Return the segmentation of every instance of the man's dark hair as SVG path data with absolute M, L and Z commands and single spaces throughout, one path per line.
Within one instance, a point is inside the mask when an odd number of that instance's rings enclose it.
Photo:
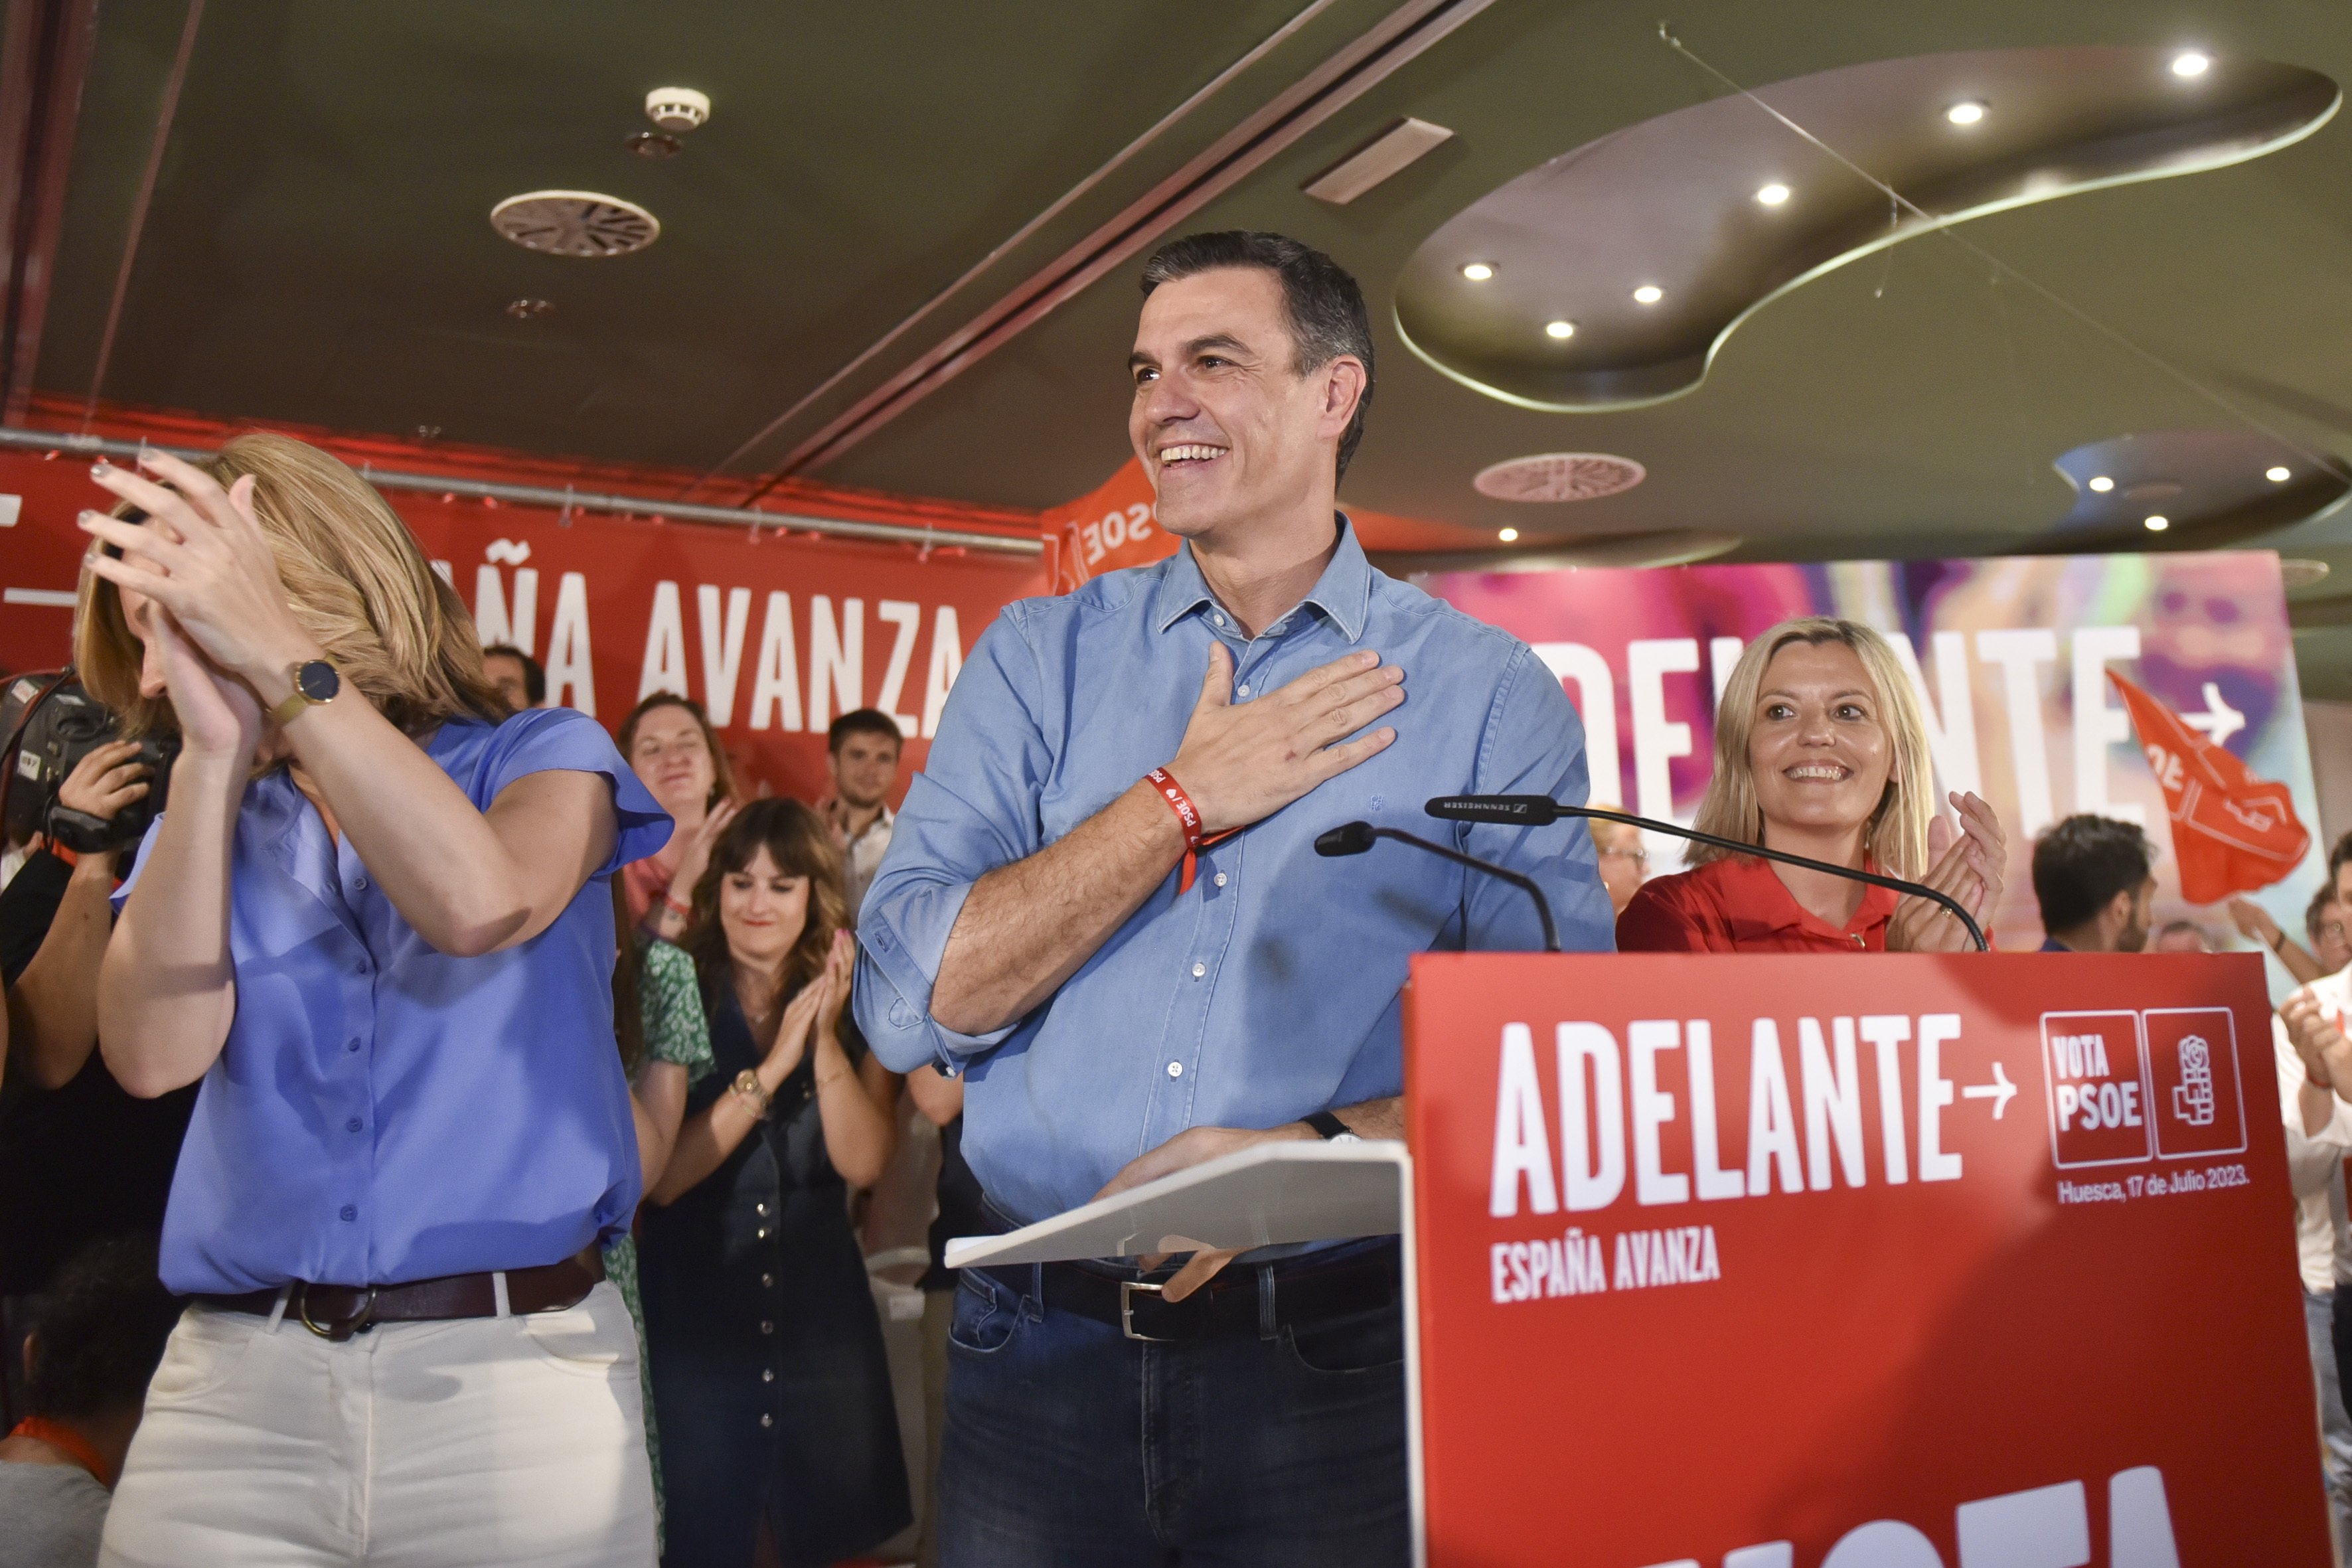
M 1342 354 L 1357 357 L 1365 368 L 1364 384 L 1353 416 L 1339 444 L 1336 476 L 1342 479 L 1361 439 L 1366 415 L 1373 395 L 1374 347 L 1363 293 L 1353 277 L 1324 253 L 1282 235 L 1259 231 L 1218 231 L 1186 236 L 1160 247 L 1147 261 L 1140 280 L 1146 297 L 1160 285 L 1218 268 L 1257 268 L 1275 273 L 1282 287 L 1287 321 L 1294 341 L 1293 373 L 1307 376 Z
M 26 1401 L 32 1414 L 58 1419 L 89 1418 L 141 1404 L 180 1311 L 180 1304 L 158 1279 L 157 1244 L 152 1237 L 118 1236 L 94 1242 L 62 1267 L 35 1307 Z
M 2306 935 L 2312 942 L 2317 942 L 2326 908 L 2337 900 L 2336 884 L 2332 879 L 2315 892 L 2307 907 L 2305 918 Z
M 531 706 L 536 707 L 545 702 L 547 692 L 547 680 L 544 668 L 528 653 L 509 644 L 500 644 L 485 647 L 482 652 L 485 659 L 494 656 L 504 656 L 517 659 L 522 667 L 527 698 Z
M 2331 850 L 2328 861 L 2328 871 L 2331 891 L 2336 884 L 2338 874 L 2345 864 L 2352 861 L 2352 832 L 2347 832 L 2338 839 Z
M 2080 814 L 2062 819 L 2036 840 L 2032 859 L 2032 879 L 2046 931 L 2053 933 L 2076 930 L 2093 920 L 2118 893 L 2137 890 L 2149 876 L 2155 860 L 2155 847 L 2138 826 L 2091 814 Z
M 867 708 L 848 711 L 834 721 L 827 731 L 828 753 L 837 756 L 849 736 L 859 733 L 869 733 L 888 738 L 896 744 L 903 746 L 904 737 L 898 724 L 887 715 L 878 710 Z

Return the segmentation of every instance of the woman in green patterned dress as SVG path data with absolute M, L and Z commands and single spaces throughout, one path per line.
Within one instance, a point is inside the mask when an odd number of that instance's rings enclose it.
M 716 1067 L 694 963 L 688 954 L 665 940 L 637 937 L 627 920 L 623 882 L 614 877 L 615 929 L 620 935 L 614 982 L 616 1045 L 631 1084 L 631 1100 L 645 1188 L 649 1191 L 666 1169 L 683 1119 L 688 1090 Z M 606 1274 L 625 1299 L 638 1334 L 646 1439 L 654 1483 L 658 1533 L 663 1513 L 661 1456 L 654 1408 L 635 1237 L 625 1233 L 606 1245 L 604 1254 Z

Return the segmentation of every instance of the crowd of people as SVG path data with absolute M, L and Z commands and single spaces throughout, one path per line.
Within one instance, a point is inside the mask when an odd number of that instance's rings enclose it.
M 1160 1258 L 945 1270 L 946 1238 L 1015 1227 L 1257 1141 L 1401 1135 L 1396 995 L 1409 954 L 1435 946 L 1533 949 L 1539 931 L 1519 892 L 1426 857 L 1385 865 L 1381 898 L 1335 898 L 1308 847 L 1327 821 L 1282 809 L 1353 769 L 1401 800 L 1452 792 L 1589 793 L 1577 715 L 1527 647 L 1376 572 L 1331 502 L 1370 400 L 1372 348 L 1360 291 L 1328 258 L 1277 236 L 1225 234 L 1166 246 L 1147 268 L 1129 429 L 1182 550 L 1166 562 L 1008 609 L 971 654 L 927 764 L 894 814 L 904 737 L 870 709 L 831 725 L 825 799 L 779 799 L 740 775 L 699 705 L 657 690 L 617 727 L 555 708 L 528 652 L 478 644 L 467 613 L 381 497 L 333 457 L 282 436 L 240 436 L 210 460 L 100 464 L 72 652 L 76 679 L 121 726 L 62 782 L 58 804 L 104 825 L 153 788 L 141 740 L 174 737 L 168 810 L 136 841 L 76 854 L 35 826 L 16 837 L 0 903 L 7 1037 L 0 1112 L 0 1268 L 9 1434 L 0 1447 L 0 1563 L 826 1564 L 874 1550 L 921 1516 L 926 1563 L 1406 1562 L 1401 1256 L 1392 1237 Z M 1866 626 L 1809 616 L 1753 639 L 1725 682 L 1699 830 L 1781 858 L 1696 844 L 1681 871 L 1654 876 L 1639 832 L 1481 829 L 1480 852 L 1538 880 L 1571 950 L 1965 952 L 2002 900 L 2007 833 L 1974 794 L 1936 799 L 1925 723 L 1895 652 Z M 2226 913 L 2303 985 L 2279 1012 L 2276 1046 L 2330 1498 L 2352 1522 L 2352 1294 L 2342 1163 L 2352 1152 L 2352 837 L 2296 941 L 2244 900 Z M 2077 815 L 2035 839 L 2031 874 L 2051 952 L 2210 950 L 2192 921 L 2151 930 L 2158 847 L 2133 824 Z M 860 1229 L 861 1202 L 911 1146 L 939 1152 L 923 1317 L 925 1427 L 911 1472 Z
M 0 1515 L 33 1527 L 0 1539 L 0 1563 L 92 1563 L 112 1500 L 117 1560 L 173 1562 L 193 1512 L 256 1535 L 311 1509 L 295 1491 L 340 1464 L 332 1420 L 299 1431 L 301 1366 L 261 1367 L 247 1330 L 293 1317 L 341 1341 L 395 1321 L 386 1306 L 279 1300 L 273 1267 L 310 1279 L 458 1275 L 514 1244 L 503 1232 L 579 1199 L 593 1248 L 539 1244 L 575 1277 L 547 1281 L 503 1270 L 509 1321 L 525 1322 L 527 1289 L 549 1297 L 530 1341 L 569 1371 L 549 1388 L 546 1501 L 587 1480 L 632 1486 L 595 1448 L 618 1418 L 646 1458 L 635 1510 L 676 1563 L 830 1563 L 878 1545 L 908 1524 L 911 1500 L 878 1322 L 847 1200 L 892 1160 L 901 1082 L 870 1057 L 846 1012 L 855 902 L 888 842 L 902 736 L 878 710 L 844 714 L 826 737 L 835 787 L 814 805 L 745 792 L 698 703 L 656 692 L 627 715 L 616 745 L 580 714 L 545 710 L 544 673 L 519 648 L 474 649 L 464 612 L 446 593 L 411 593 L 391 636 L 304 615 L 299 626 L 362 695 L 346 755 L 289 747 L 223 675 L 222 605 L 172 605 L 92 574 L 78 634 L 77 677 L 139 735 L 168 712 L 184 743 L 172 822 L 205 822 L 212 842 L 75 852 L 35 829 L 12 841 L 0 925 L 11 1030 L 0 1101 L 0 1280 L 7 1367 Z M 322 453 L 281 437 L 250 437 L 211 463 L 135 481 L 157 510 L 120 524 L 181 531 L 294 517 L 309 526 L 310 574 L 425 585 L 404 528 L 356 477 Z M 152 1003 L 213 1013 L 219 1047 L 283 1046 L 303 993 L 383 976 L 368 1004 L 379 1029 L 305 1058 L 336 1103 L 296 1108 L 206 1077 L 142 1007 L 140 979 L 197 973 Z M 422 1072 L 452 1033 L 383 1011 L 454 985 L 506 1024 L 501 1043 L 541 1053 L 517 1070 L 488 1061 L 406 1109 L 408 1147 L 388 1148 L 386 1077 Z M 355 1164 L 349 1142 L 365 1134 L 378 1214 L 341 1258 L 262 1214 Z M 376 1510 L 446 1509 L 445 1531 L 498 1525 L 450 1478 L 489 1458 L 415 1431 L 410 1493 Z M 200 1510 L 186 1502 L 223 1425 L 265 1466 L 290 1436 L 321 1442 L 285 1480 Z M 151 787 L 129 738 L 90 749 L 59 788 L 58 805 L 109 823 Z M 466 1142 L 506 1119 L 628 1129 L 635 1178 L 604 1147 L 514 1149 L 485 1167 Z M 446 848 L 520 880 L 521 912 L 425 888 L 423 842 L 437 826 Z M 232 873 L 226 933 L 199 859 L 226 840 L 283 853 L 282 882 Z M 470 1217 L 435 1164 L 517 1187 L 520 1204 Z M 572 1562 L 579 1533 L 562 1528 L 497 1560 Z M 386 901 L 444 920 L 425 942 L 387 937 Z M 316 967 L 287 987 L 250 958 L 271 942 Z M 532 798 L 515 785 L 583 773 L 594 787 Z M 360 777 L 370 747 L 423 798 Z M 122 1483 L 133 1429 L 162 1463 Z M 366 1519 L 329 1515 L 307 1528 L 365 1539 Z M 619 1381 L 630 1408 L 562 1394 Z M 208 1332 L 165 1342 L 192 1299 Z M 299 705 L 331 709 L 341 690 L 311 691 Z M 277 1144 L 285 1163 L 243 1156 Z

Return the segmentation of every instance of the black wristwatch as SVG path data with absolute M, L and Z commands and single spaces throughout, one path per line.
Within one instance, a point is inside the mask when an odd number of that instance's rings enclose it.
M 1307 1126 L 1325 1141 L 1341 1141 L 1360 1142 L 1360 1137 L 1328 1110 L 1313 1112 L 1300 1119 Z
M 329 704 L 340 694 L 340 674 L 332 664 L 324 659 L 311 659 L 293 666 L 288 670 L 292 689 L 287 698 L 271 710 L 269 717 L 281 727 L 310 706 Z

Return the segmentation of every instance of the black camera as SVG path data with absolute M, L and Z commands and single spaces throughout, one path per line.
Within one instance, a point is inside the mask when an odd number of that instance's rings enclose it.
M 65 781 L 88 752 L 117 738 L 120 728 L 115 715 L 89 696 L 69 669 L 16 676 L 0 694 L 0 810 L 10 842 L 21 841 L 37 833 L 77 853 L 96 852 L 137 843 L 164 806 L 170 771 L 181 746 L 177 736 L 147 737 L 131 761 L 147 765 L 149 792 L 108 820 L 64 806 L 58 797 Z

